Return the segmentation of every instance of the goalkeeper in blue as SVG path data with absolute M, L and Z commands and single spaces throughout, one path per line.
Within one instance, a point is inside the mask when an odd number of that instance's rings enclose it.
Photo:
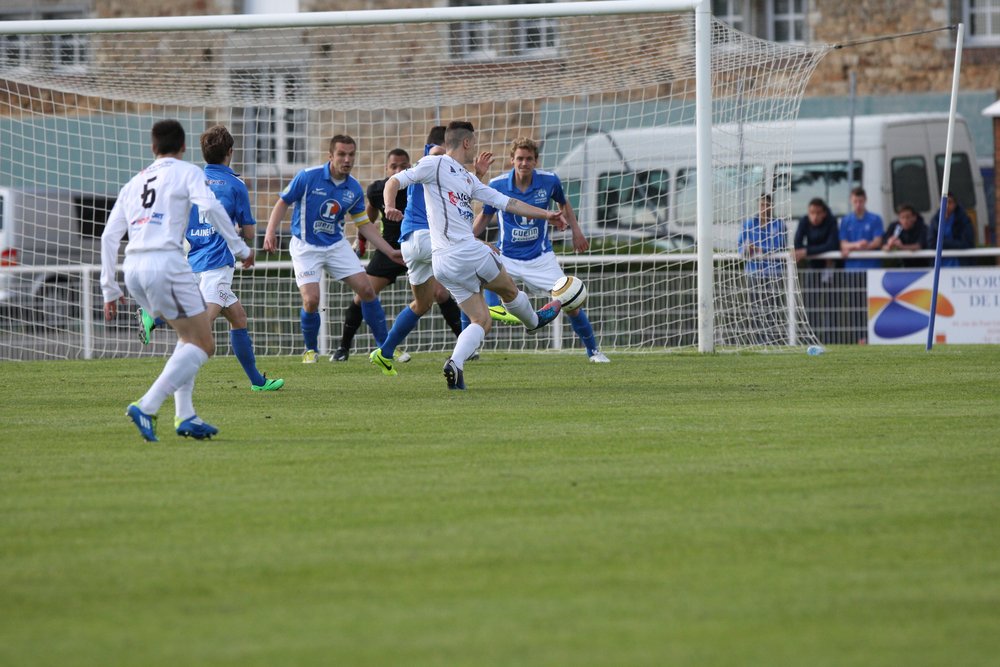
M 247 375 L 253 391 L 276 391 L 284 385 L 284 379 L 269 379 L 257 369 L 254 349 L 247 327 L 247 314 L 232 289 L 235 261 L 224 240 L 196 206 L 192 206 L 185 237 L 190 247 L 188 260 L 192 270 L 198 277 L 200 289 L 210 321 L 222 314 L 230 324 L 230 342 L 234 353 Z M 207 129 L 200 137 L 202 154 L 206 162 L 204 170 L 206 182 L 248 244 L 252 246 L 255 238 L 256 222 L 252 214 L 247 186 L 229 166 L 233 155 L 234 138 L 225 126 L 216 125 Z M 140 307 L 137 311 L 141 342 L 148 344 L 152 330 L 164 324 L 162 319 L 152 317 Z
M 548 295 L 553 285 L 565 275 L 556 258 L 549 235 L 549 225 L 546 219 L 524 217 L 512 211 L 501 211 L 487 202 L 475 220 L 473 231 L 478 238 L 500 212 L 500 227 L 497 245 L 506 271 L 514 280 L 522 283 L 528 293 Z M 513 141 L 510 149 L 511 171 L 491 179 L 489 186 L 502 194 L 534 206 L 547 207 L 552 200 L 557 204 L 572 232 L 573 249 L 577 252 L 585 252 L 590 246 L 576 219 L 571 205 L 565 196 L 559 177 L 553 173 L 537 169 L 539 146 L 530 138 L 518 138 Z M 584 345 L 590 362 L 609 363 L 609 358 L 600 351 L 592 326 L 582 307 L 572 311 L 566 311 L 573 329 Z

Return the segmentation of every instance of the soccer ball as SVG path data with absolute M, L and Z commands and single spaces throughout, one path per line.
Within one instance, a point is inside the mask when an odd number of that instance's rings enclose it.
M 566 276 L 558 280 L 553 286 L 551 290 L 552 297 L 560 301 L 562 310 L 574 310 L 580 308 L 585 304 L 588 295 L 586 287 L 582 281 L 574 276 Z

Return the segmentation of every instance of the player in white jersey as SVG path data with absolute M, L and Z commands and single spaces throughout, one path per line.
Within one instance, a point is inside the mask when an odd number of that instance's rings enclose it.
M 560 309 L 559 301 L 552 301 L 537 312 L 533 310 L 526 294 L 518 289 L 501 264 L 494 249 L 475 238 L 472 232 L 474 217 L 472 199 L 489 204 L 498 210 L 509 210 L 519 215 L 546 219 L 558 229 L 565 229 L 566 223 L 561 211 L 547 211 L 506 196 L 483 184 L 465 168 L 477 158 L 475 130 L 470 122 L 456 121 L 448 125 L 445 137 L 446 155 L 427 155 L 414 166 L 387 179 L 384 190 L 385 212 L 387 219 L 402 219 L 402 212 L 390 206 L 400 188 L 416 182 L 423 184 L 431 237 L 433 274 L 449 291 L 472 322 L 458 338 L 453 352 L 443 370 L 449 389 L 464 389 L 464 363 L 479 346 L 491 327 L 491 317 L 482 293 L 484 286 L 500 296 L 507 311 L 517 317 L 532 332 L 554 320 Z
M 130 180 L 121 190 L 110 214 L 101 242 L 102 269 L 101 283 L 106 321 L 113 320 L 125 299 L 116 279 L 116 264 L 120 243 L 125 233 L 129 235 L 123 267 L 126 284 L 131 295 L 148 314 L 163 318 L 178 334 L 178 344 L 160 375 L 143 397 L 128 406 L 127 413 L 147 441 L 156 442 L 156 413 L 169 395 L 173 394 L 176 407 L 175 429 L 178 435 L 199 439 L 210 438 L 219 430 L 197 417 L 192 402 L 194 379 L 199 369 L 215 351 L 211 325 L 199 287 L 185 254 L 183 243 L 192 205 L 197 205 L 245 269 L 254 264 L 254 253 L 238 235 L 227 213 L 206 183 L 203 170 L 180 159 L 186 150 L 184 129 L 177 120 L 163 120 L 154 124 L 151 133 L 155 161 Z

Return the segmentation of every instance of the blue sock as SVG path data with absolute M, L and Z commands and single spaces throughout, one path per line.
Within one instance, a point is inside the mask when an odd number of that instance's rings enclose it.
M 420 318 L 408 305 L 397 316 L 381 347 L 383 355 L 388 358 L 392 358 L 396 347 L 401 343 L 417 324 Z
M 163 319 L 157 316 L 154 320 L 154 324 L 156 328 L 161 328 L 168 323 Z
M 575 316 L 570 316 L 570 322 L 574 331 L 585 345 L 588 356 L 591 356 L 599 350 L 592 326 L 584 310 L 581 308 Z
M 263 385 L 265 380 L 256 367 L 255 356 L 253 347 L 247 328 L 230 329 L 230 342 L 235 355 L 241 364 L 252 385 L 259 386 Z
M 368 325 L 376 341 L 378 347 L 382 347 L 387 335 L 387 327 L 385 315 L 383 308 L 378 297 L 369 302 L 362 302 L 361 305 L 363 318 Z
M 498 306 L 503 304 L 499 296 L 493 292 L 489 290 L 484 290 L 484 296 L 487 306 Z
M 466 313 L 462 311 L 460 316 L 462 328 L 463 331 L 468 327 L 471 321 Z
M 319 312 L 310 313 L 301 308 L 300 313 L 300 319 L 301 329 L 306 350 L 317 350 L 318 333 L 321 320 Z

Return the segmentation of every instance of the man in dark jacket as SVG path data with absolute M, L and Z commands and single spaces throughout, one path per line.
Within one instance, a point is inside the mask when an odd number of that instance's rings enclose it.
M 972 249 L 975 245 L 975 234 L 972 222 L 968 215 L 958 203 L 953 193 L 948 192 L 944 220 L 942 228 L 942 246 L 944 250 L 955 249 Z M 928 229 L 928 247 L 936 249 L 940 216 L 940 210 L 934 214 Z M 952 267 L 970 264 L 967 259 L 952 258 L 942 258 L 942 267 Z

